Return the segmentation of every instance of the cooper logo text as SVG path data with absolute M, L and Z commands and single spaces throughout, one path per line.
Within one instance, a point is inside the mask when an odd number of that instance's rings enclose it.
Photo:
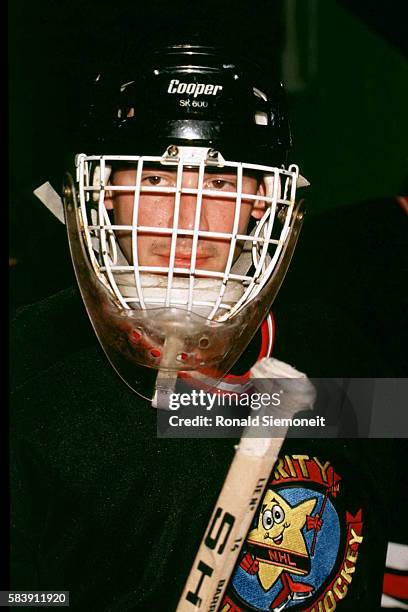
M 215 95 L 223 89 L 222 85 L 207 84 L 201 83 L 189 83 L 181 82 L 176 79 L 172 79 L 169 84 L 168 93 L 173 94 L 188 94 L 193 96 L 194 98 L 201 95 Z

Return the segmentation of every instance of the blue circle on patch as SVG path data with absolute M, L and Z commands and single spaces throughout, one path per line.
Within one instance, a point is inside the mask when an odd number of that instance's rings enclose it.
M 314 534 L 314 529 L 308 531 L 306 523 L 301 531 L 307 548 L 311 565 L 309 573 L 305 577 L 282 570 L 276 581 L 268 590 L 264 590 L 257 575 L 251 575 L 239 566 L 234 573 L 232 584 L 239 597 L 257 610 L 268 612 L 272 610 L 271 605 L 278 596 L 284 589 L 282 578 L 284 573 L 290 576 L 291 581 L 307 585 L 313 588 L 312 595 L 302 600 L 290 599 L 280 610 L 293 608 L 301 604 L 313 601 L 313 595 L 322 585 L 332 572 L 338 553 L 340 541 L 340 524 L 337 512 L 329 496 L 327 498 L 322 518 L 323 522 L 321 529 L 317 533 L 314 553 L 311 557 L 311 550 Z M 312 518 L 320 513 L 325 495 L 312 489 L 300 487 L 272 488 L 293 508 L 301 503 L 314 498 L 317 501 L 312 512 Z M 258 523 L 259 512 L 258 512 L 252 527 L 256 527 Z M 246 553 L 245 545 L 241 557 Z

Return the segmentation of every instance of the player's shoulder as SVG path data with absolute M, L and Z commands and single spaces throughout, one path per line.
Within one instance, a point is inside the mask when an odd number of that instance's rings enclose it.
M 139 433 L 143 439 L 155 435 L 155 422 L 150 411 L 138 409 L 145 407 L 146 401 L 134 394 L 121 380 L 110 365 L 93 332 L 80 297 L 75 290 L 68 289 L 37 303 L 24 307 L 17 312 L 13 322 L 13 331 L 11 339 L 12 365 L 11 394 L 11 413 L 14 441 L 30 441 L 30 446 L 42 448 L 45 453 L 58 455 L 58 464 L 61 469 L 70 469 L 63 456 L 64 453 L 80 454 L 85 462 L 87 446 L 91 438 L 95 447 L 104 448 L 104 441 L 110 436 L 120 446 L 118 437 L 125 438 L 126 431 Z
M 68 355 L 78 350 L 95 344 L 95 338 L 81 299 L 76 288 L 68 288 L 37 302 L 19 308 L 12 318 L 10 326 L 10 346 L 11 380 L 12 388 L 37 375 Z

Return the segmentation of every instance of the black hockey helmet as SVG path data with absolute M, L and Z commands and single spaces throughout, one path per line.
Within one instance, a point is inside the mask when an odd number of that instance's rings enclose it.
M 82 125 L 82 150 L 126 154 L 161 155 L 169 145 L 206 146 L 221 152 L 225 159 L 239 159 L 245 162 L 279 166 L 286 165 L 291 143 L 290 129 L 285 109 L 284 94 L 282 84 L 250 60 L 232 58 L 220 48 L 193 45 L 172 45 L 141 58 L 123 63 L 97 76 L 92 89 L 85 132 Z

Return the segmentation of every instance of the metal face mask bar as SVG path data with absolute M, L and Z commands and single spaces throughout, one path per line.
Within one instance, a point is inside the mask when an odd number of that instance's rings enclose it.
M 68 180 L 65 191 L 66 219 L 74 265 L 82 294 L 97 335 L 114 367 L 129 385 L 140 393 L 131 365 L 138 364 L 165 371 L 194 370 L 221 376 L 227 372 L 243 351 L 267 313 L 285 274 L 299 231 L 302 217 L 295 205 L 296 184 L 299 174 L 295 164 L 287 169 L 224 160 L 219 152 L 203 147 L 179 147 L 172 145 L 160 156 L 77 156 L 77 182 L 79 199 L 75 195 L 75 186 Z M 250 216 L 256 210 L 257 221 Z

